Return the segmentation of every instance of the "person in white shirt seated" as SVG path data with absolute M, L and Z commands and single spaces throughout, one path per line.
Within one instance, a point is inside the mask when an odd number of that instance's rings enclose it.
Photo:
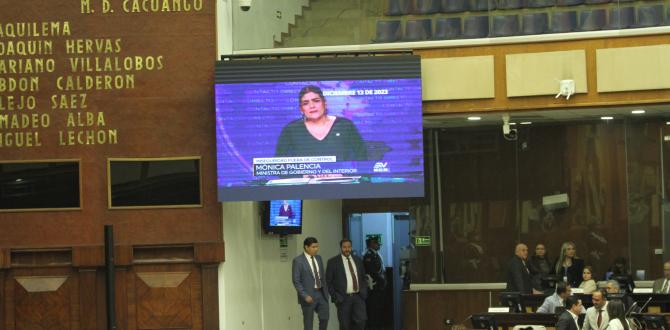
M 571 287 L 564 282 L 556 282 L 556 290 L 554 294 L 550 296 L 546 297 L 542 305 L 537 309 L 536 313 L 555 313 L 556 307 L 563 307 L 566 297 L 571 295 Z M 582 309 L 581 313 L 586 313 L 582 305 Z
M 583 280 L 579 286 L 579 288 L 583 289 L 583 293 L 586 294 L 590 294 L 597 290 L 597 285 L 594 279 L 593 278 L 592 267 L 590 266 L 585 266 L 582 275 Z
M 669 294 L 670 292 L 670 261 L 666 261 L 663 266 L 663 269 L 664 277 L 659 279 L 655 280 L 653 284 L 653 293 L 658 293 Z
M 610 320 L 609 315 L 607 311 L 607 307 L 609 303 L 606 298 L 605 292 L 601 291 L 594 291 L 592 294 L 592 300 L 593 306 L 587 309 L 583 325 L 581 330 L 603 330 L 607 328 Z
M 608 302 L 607 311 L 610 318 L 608 330 L 631 330 L 630 324 L 625 317 L 625 310 L 624 303 L 620 300 L 612 300 Z

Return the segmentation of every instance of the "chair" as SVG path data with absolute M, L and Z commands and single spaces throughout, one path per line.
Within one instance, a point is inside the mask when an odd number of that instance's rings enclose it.
M 493 16 L 493 25 L 492 36 L 497 37 L 519 35 L 519 20 L 517 15 L 506 15 L 502 16 Z
M 403 40 L 408 41 L 419 41 L 428 40 L 432 38 L 432 23 L 431 19 L 411 19 L 406 21 L 405 26 L 405 35 Z
M 523 7 L 523 5 L 522 0 L 496 0 L 496 5 L 497 9 L 518 9 Z
M 634 7 L 621 7 L 610 9 L 609 13 L 609 17 L 608 24 L 604 27 L 607 29 L 623 29 L 633 27 L 635 23 L 635 18 Z
M 579 31 L 589 31 L 600 30 L 604 28 L 606 24 L 606 13 L 605 9 L 597 9 L 593 10 L 585 10 L 580 13 L 580 20 Z
M 543 34 L 548 31 L 548 13 L 532 13 L 522 15 L 522 34 L 526 35 Z
M 496 9 L 496 7 L 495 0 L 469 0 L 469 2 L 468 7 L 470 11 L 487 11 Z
M 397 16 L 409 14 L 411 13 L 411 0 L 387 0 L 387 9 L 385 13 L 388 16 Z
M 555 5 L 555 0 L 525 0 L 525 6 L 523 7 L 530 8 L 538 8 L 551 7 Z
M 553 33 L 559 33 L 572 32 L 576 30 L 577 26 L 577 17 L 575 11 L 570 11 L 566 12 L 552 12 L 551 23 L 551 27 L 550 31 Z
M 649 6 L 639 6 L 637 12 L 638 16 L 637 27 L 646 27 L 659 26 L 664 23 L 663 16 L 663 5 L 653 5 Z
M 374 42 L 382 43 L 385 42 L 392 42 L 400 40 L 400 20 L 381 20 L 376 22 L 376 36 Z
M 468 10 L 468 0 L 441 0 L 441 11 L 445 13 L 455 13 L 464 12 Z
M 440 0 L 415 0 L 416 2 L 415 3 L 414 14 L 423 15 L 433 14 L 439 12 L 440 12 Z
M 585 4 L 589 5 L 594 4 L 599 4 L 608 3 L 612 1 L 610 0 L 585 0 Z
M 556 0 L 556 6 L 571 6 L 580 5 L 584 3 L 584 0 Z
M 436 19 L 435 24 L 435 29 L 434 38 L 443 40 L 444 39 L 456 39 L 461 37 L 462 31 L 461 22 L 462 22 L 460 17 L 453 17 L 449 18 L 440 18 Z
M 467 38 L 478 38 L 487 37 L 489 34 L 489 23 L 488 16 L 470 16 L 465 18 L 464 23 L 463 37 Z

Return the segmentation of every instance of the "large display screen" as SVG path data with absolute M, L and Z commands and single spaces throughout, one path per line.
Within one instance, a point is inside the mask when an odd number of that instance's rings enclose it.
M 272 81 L 232 83 L 220 83 L 215 86 L 217 151 L 219 199 L 223 201 L 250 200 L 396 197 L 423 196 L 423 158 L 420 78 L 377 78 L 371 79 L 330 80 Z

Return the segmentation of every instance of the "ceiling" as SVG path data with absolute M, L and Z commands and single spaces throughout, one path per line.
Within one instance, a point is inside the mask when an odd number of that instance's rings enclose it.
M 600 108 L 577 108 L 550 110 L 514 111 L 508 112 L 510 116 L 510 123 L 520 123 L 526 121 L 532 122 L 532 124 L 567 122 L 602 121 L 601 116 L 611 116 L 616 120 L 632 118 L 652 118 L 660 120 L 670 120 L 670 104 L 662 104 L 660 105 L 642 105 Z M 431 115 L 424 115 L 423 120 L 424 127 L 429 128 L 481 127 L 486 126 L 502 125 L 502 115 L 506 112 L 500 111 L 484 113 L 467 113 Z M 644 114 L 631 114 L 631 110 L 642 109 L 646 111 Z M 482 120 L 474 121 L 466 120 L 468 116 L 479 116 Z

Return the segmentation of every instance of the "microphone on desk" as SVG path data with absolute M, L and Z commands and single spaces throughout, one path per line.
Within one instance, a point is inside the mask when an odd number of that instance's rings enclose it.
M 641 312 L 645 311 L 644 310 L 653 298 L 654 297 L 649 297 L 648 299 L 643 305 L 640 309 L 639 311 Z
M 637 305 L 637 301 L 631 305 L 624 315 L 625 318 L 628 318 L 630 316 Z

